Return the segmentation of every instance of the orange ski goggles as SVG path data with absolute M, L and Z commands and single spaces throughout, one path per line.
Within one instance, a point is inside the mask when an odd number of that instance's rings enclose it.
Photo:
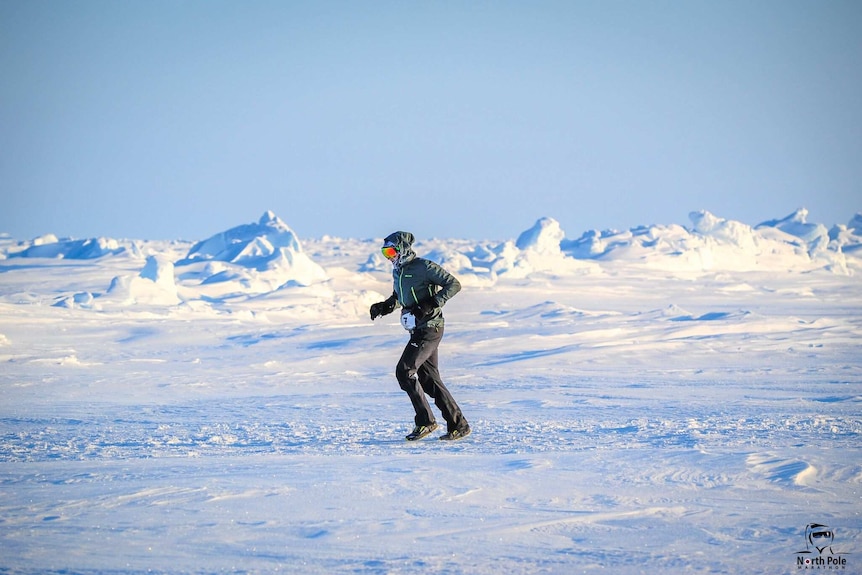
M 381 247 L 382 254 L 389 260 L 395 259 L 398 255 L 398 249 L 394 246 L 389 245 Z

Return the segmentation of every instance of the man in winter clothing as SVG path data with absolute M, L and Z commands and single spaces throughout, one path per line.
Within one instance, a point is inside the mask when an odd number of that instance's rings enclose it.
M 444 320 L 441 307 L 461 289 L 458 280 L 436 263 L 416 256 L 412 248 L 414 237 L 412 233 L 399 231 L 391 234 L 384 240 L 382 252 L 393 264 L 394 291 L 391 297 L 370 307 L 371 320 L 391 313 L 400 305 L 402 326 L 410 332 L 410 338 L 396 367 L 396 377 L 401 388 L 408 394 L 415 411 L 415 428 L 406 438 L 410 440 L 418 440 L 428 435 L 438 427 L 425 395 L 432 397 L 447 423 L 447 433 L 439 437 L 445 440 L 461 439 L 470 433 L 470 427 L 453 397 L 441 380 L 438 368 L 438 347 L 444 333 Z

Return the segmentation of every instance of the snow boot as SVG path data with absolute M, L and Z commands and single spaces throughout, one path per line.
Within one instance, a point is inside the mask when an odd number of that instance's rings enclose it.
M 425 437 L 435 430 L 437 429 L 438 425 L 436 423 L 432 423 L 429 425 L 416 425 L 411 433 L 406 436 L 407 441 L 413 441 L 421 439 Z
M 464 427 L 464 428 L 451 431 L 439 437 L 440 440 L 457 440 L 462 439 L 467 436 L 471 433 L 471 428 L 468 426 Z

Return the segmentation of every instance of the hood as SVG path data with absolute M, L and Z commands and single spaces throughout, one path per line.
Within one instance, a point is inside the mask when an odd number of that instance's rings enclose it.
M 415 240 L 414 236 L 411 232 L 397 231 L 389 235 L 384 240 L 384 245 L 393 245 L 397 248 L 400 255 L 394 264 L 397 268 L 415 258 L 416 255 L 411 246 Z

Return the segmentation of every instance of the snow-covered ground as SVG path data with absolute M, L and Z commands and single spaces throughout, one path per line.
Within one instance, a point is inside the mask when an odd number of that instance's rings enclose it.
M 570 240 L 554 219 L 544 218 L 509 242 L 423 239 L 415 247 L 457 275 L 465 288 L 446 306 L 447 330 L 441 349 L 442 372 L 475 433 L 461 442 L 403 441 L 412 424 L 412 408 L 393 378 L 394 364 L 407 337 L 393 315 L 371 323 L 367 306 L 391 293 L 389 264 L 378 254 L 380 240 L 299 239 L 274 213 L 197 243 L 102 239 L 0 240 L 0 573 L 466 573 L 788 573 L 819 568 L 862 573 L 862 251 L 862 216 L 832 228 L 808 223 L 802 211 L 753 227 L 698 211 L 688 224 L 589 232 Z M 833 534 L 832 546 L 819 553 L 805 534 L 808 524 L 828 525 Z

